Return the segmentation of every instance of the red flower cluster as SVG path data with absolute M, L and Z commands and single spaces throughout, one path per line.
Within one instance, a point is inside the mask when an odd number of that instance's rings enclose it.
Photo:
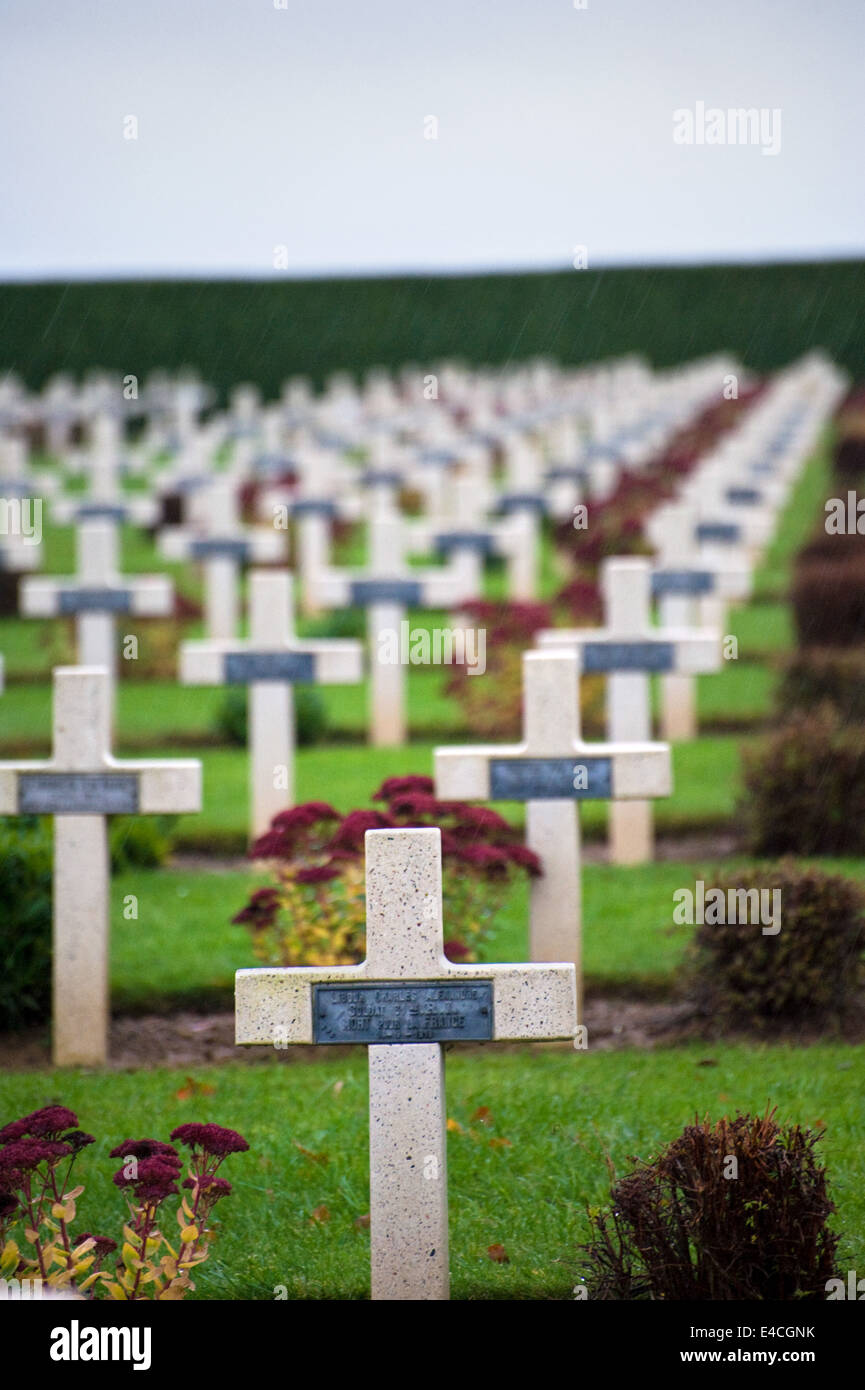
M 182 1184 L 183 1188 L 193 1190 L 198 1189 L 206 1191 L 209 1197 L 215 1199 L 222 1196 L 230 1195 L 233 1189 L 230 1182 L 211 1173 L 206 1173 L 197 1178 L 187 1177 Z
M 177 1127 L 171 1132 L 171 1138 L 189 1147 L 194 1151 L 200 1149 L 203 1153 L 221 1158 L 231 1153 L 247 1151 L 249 1147 L 248 1142 L 236 1131 L 213 1124 L 197 1123 L 188 1123 Z
M 539 857 L 516 840 L 516 832 L 499 813 L 490 808 L 452 800 L 440 800 L 434 796 L 432 779 L 419 778 L 389 779 L 375 794 L 374 798 L 387 801 L 392 824 L 401 827 L 438 827 L 441 832 L 441 846 L 443 862 L 454 861 L 486 878 L 505 877 L 511 865 L 524 869 L 532 875 L 540 875 L 542 871 Z M 415 789 L 404 785 L 409 782 L 425 784 Z
M 143 1160 L 155 1157 L 164 1157 L 176 1160 L 178 1156 L 175 1148 L 170 1144 L 154 1139 L 148 1138 L 139 1140 L 126 1140 L 111 1150 L 109 1156 L 125 1158 L 132 1157 Z
M 272 925 L 279 907 L 279 894 L 275 888 L 264 888 L 255 891 L 251 896 L 247 906 L 238 913 L 231 919 L 233 924 L 248 924 L 254 929 L 262 930 Z
M 33 1172 L 43 1163 L 51 1164 L 72 1154 L 70 1146 L 57 1141 L 26 1137 L 8 1142 L 0 1153 L 0 1182 L 13 1187 L 26 1179 L 27 1175 Z
M 78 1119 L 74 1112 L 63 1106 L 55 1105 L 45 1107 L 7 1125 L 0 1132 L 0 1145 L 27 1135 L 40 1138 L 57 1138 L 67 1130 L 77 1129 Z
M 279 858 L 289 860 L 312 857 L 320 851 L 321 843 L 330 835 L 329 824 L 340 819 L 339 813 L 326 802 L 309 802 L 280 813 L 274 817 L 268 830 L 253 843 L 250 852 L 250 858 Z
M 119 1187 L 132 1188 L 134 1205 L 155 1207 L 170 1195 L 176 1195 L 178 1191 L 177 1184 L 182 1168 L 181 1160 L 173 1150 L 171 1154 L 164 1153 L 139 1159 L 129 1153 L 128 1158 L 134 1158 L 133 1172 L 126 1174 L 127 1163 L 113 1175 L 113 1182 Z
M 474 622 L 475 626 L 485 628 L 487 635 L 487 650 L 499 644 L 516 643 L 523 646 L 530 645 L 536 632 L 552 625 L 551 608 L 546 603 L 505 601 L 475 600 L 460 605 L 461 612 Z
M 413 793 L 424 794 L 432 794 L 434 790 L 434 780 L 430 777 L 419 775 L 407 775 L 409 776 L 387 778 L 373 795 L 372 800 L 377 801 L 381 800 L 388 801 L 400 796 Z

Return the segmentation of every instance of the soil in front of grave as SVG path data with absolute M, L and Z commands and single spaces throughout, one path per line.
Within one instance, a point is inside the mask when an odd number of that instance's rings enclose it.
M 293 1046 L 282 1049 L 266 1047 L 242 1048 L 234 1044 L 234 1015 L 230 1010 L 211 1013 L 186 1011 L 168 1015 L 119 1016 L 111 1021 L 109 1069 L 192 1068 L 235 1062 L 251 1064 L 276 1061 L 286 1064 L 339 1059 L 357 1050 L 347 1046 Z M 583 1015 L 590 1051 L 610 1051 L 630 1047 L 647 1049 L 703 1040 L 711 1053 L 712 1043 L 755 1042 L 753 1033 L 716 1033 L 687 1001 L 656 1001 L 601 995 L 587 998 Z M 48 1028 L 38 1028 L 15 1034 L 0 1034 L 0 1073 L 48 1068 L 51 1064 Z M 832 1039 L 853 1044 L 865 1043 L 865 997 L 837 1035 L 815 1026 L 784 1031 L 782 1041 L 805 1046 Z M 493 1043 L 477 1045 L 485 1050 L 520 1051 L 525 1044 Z M 531 1046 L 564 1051 L 573 1050 L 570 1043 L 538 1043 Z M 710 1054 L 699 1065 L 713 1065 Z

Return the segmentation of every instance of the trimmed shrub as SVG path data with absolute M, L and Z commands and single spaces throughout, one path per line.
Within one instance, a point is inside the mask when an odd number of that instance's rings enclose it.
M 48 824 L 36 817 L 0 818 L 0 957 L 3 963 L 0 972 L 0 1030 L 9 1030 L 43 1022 L 49 1017 L 51 996 L 52 848 L 52 841 Z
M 865 535 L 856 532 L 835 534 L 825 531 L 825 522 L 813 534 L 810 540 L 798 552 L 796 558 L 797 565 L 807 566 L 815 562 L 834 564 L 856 560 L 865 561 Z
M 837 440 L 834 452 L 834 467 L 837 476 L 842 485 L 858 483 L 865 472 L 865 388 L 861 383 L 852 388 L 837 412 Z
M 117 816 L 111 818 L 109 836 L 111 871 L 117 873 L 129 867 L 158 867 L 165 862 L 172 849 L 172 839 L 171 832 L 177 818 L 171 815 L 156 815 L 152 816 Z
M 778 865 L 750 868 L 731 876 L 721 876 L 707 887 L 706 918 L 697 928 L 692 953 L 692 993 L 702 1013 L 722 1023 L 740 1024 L 759 1029 L 786 1024 L 828 1024 L 840 1022 L 855 1002 L 862 983 L 862 954 L 865 947 L 865 898 L 859 886 L 848 879 L 801 867 L 789 860 Z
M 634 1170 L 611 1187 L 611 1209 L 591 1216 L 591 1242 L 582 1248 L 588 1263 L 580 1277 L 592 1298 L 604 1300 L 702 1301 L 742 1300 L 755 1301 L 824 1300 L 828 1280 L 833 1277 L 838 1236 L 826 1226 L 835 1207 L 828 1195 L 825 1169 L 816 1161 L 815 1146 L 821 1136 L 799 1126 L 779 1126 L 773 1109 L 761 1117 L 744 1114 L 712 1124 L 708 1117 L 689 1126 L 657 1156 L 647 1161 L 631 1158 Z
M 231 686 L 224 691 L 214 719 L 214 730 L 221 740 L 233 746 L 247 747 L 247 693 L 245 687 Z
M 741 807 L 741 819 L 752 854 L 764 856 L 791 854 L 857 855 L 865 853 L 865 729 L 844 724 L 834 708 L 825 704 L 813 713 L 795 715 L 780 729 L 756 747 L 743 749 L 743 769 L 746 794 Z
M 775 699 L 777 710 L 784 718 L 792 711 L 810 711 L 824 703 L 831 704 L 845 723 L 865 723 L 865 651 L 858 648 L 833 648 L 809 647 L 794 653 L 786 662 L 782 676 L 776 688 Z
M 834 452 L 833 461 L 835 473 L 842 485 L 859 483 L 865 473 L 865 436 L 850 436 L 838 440 Z
M 322 695 L 316 688 L 307 686 L 294 686 L 295 725 L 297 745 L 302 747 L 321 742 L 327 729 L 327 712 Z M 246 687 L 233 686 L 226 689 L 216 714 L 214 728 L 220 739 L 234 746 L 246 747 L 248 739 L 248 700 Z
M 865 551 L 848 544 L 854 537 L 826 536 L 827 543 L 845 542 L 839 549 L 836 563 L 825 559 L 797 563 L 791 593 L 791 599 L 798 644 L 803 647 L 835 647 L 865 643 Z

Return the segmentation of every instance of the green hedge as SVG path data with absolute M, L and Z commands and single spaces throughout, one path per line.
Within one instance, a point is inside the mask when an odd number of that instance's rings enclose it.
M 0 370 L 15 369 L 35 388 L 57 369 L 79 372 L 97 365 L 144 377 L 151 368 L 193 365 L 221 391 L 243 379 L 253 379 L 271 396 L 289 374 L 308 374 L 319 382 L 332 370 L 433 362 L 445 356 L 495 364 L 545 353 L 575 364 L 638 350 L 660 367 L 721 349 L 735 353 L 754 370 L 774 369 L 814 346 L 821 346 L 856 376 L 865 376 L 865 337 L 857 330 L 865 317 L 865 260 L 761 266 L 650 268 L 489 275 L 290 281 L 279 276 L 257 281 L 145 281 L 0 285 Z

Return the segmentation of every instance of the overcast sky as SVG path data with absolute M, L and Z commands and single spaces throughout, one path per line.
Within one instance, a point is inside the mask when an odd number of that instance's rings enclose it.
M 569 266 L 576 247 L 585 246 L 589 265 L 861 254 L 865 248 L 865 181 L 862 176 L 864 8 L 860 0 L 594 0 L 581 10 L 568 0 L 249 0 L 2 0 L 0 7 L 0 278 L 186 273 L 280 275 Z M 750 107 L 780 112 L 780 150 L 764 155 L 761 144 L 676 144 L 673 112 Z

